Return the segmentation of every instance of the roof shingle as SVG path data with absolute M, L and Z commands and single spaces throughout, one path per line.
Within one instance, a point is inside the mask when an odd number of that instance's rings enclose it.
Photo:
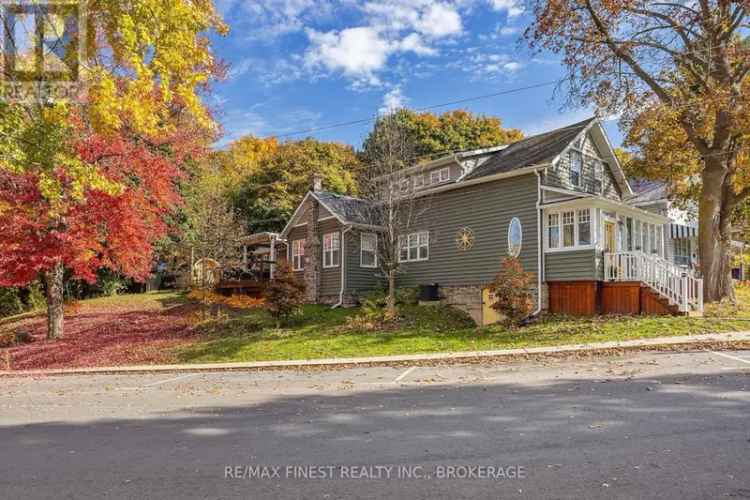
M 508 172 L 526 167 L 548 163 L 564 151 L 571 142 L 587 127 L 597 118 L 593 117 L 581 122 L 555 130 L 526 138 L 511 144 L 506 148 L 499 151 L 465 178 L 468 180 Z

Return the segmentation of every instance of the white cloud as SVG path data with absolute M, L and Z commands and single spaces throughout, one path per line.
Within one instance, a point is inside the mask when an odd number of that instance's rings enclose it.
M 400 85 L 392 89 L 384 95 L 382 106 L 379 110 L 379 114 L 386 114 L 405 107 L 408 101 L 408 99 L 404 96 Z
M 499 11 L 506 11 L 509 17 L 516 17 L 524 13 L 524 8 L 522 4 L 519 0 L 490 0 L 490 4 L 494 10 Z
M 388 64 L 389 57 L 398 52 L 410 52 L 422 56 L 437 55 L 437 50 L 426 45 L 422 37 L 417 33 L 412 33 L 401 39 L 394 39 L 370 26 L 344 29 L 340 32 L 334 31 L 324 33 L 313 30 L 306 30 L 311 44 L 305 55 L 305 65 L 312 69 L 321 67 L 332 72 L 338 71 L 355 80 L 355 87 L 367 87 L 380 86 L 382 83 L 377 73 L 385 69 Z
M 306 53 L 305 60 L 308 66 L 316 67 L 321 65 L 330 70 L 340 70 L 347 75 L 371 85 L 378 85 L 379 81 L 374 73 L 385 66 L 388 57 L 395 49 L 392 43 L 382 38 L 376 30 L 370 27 L 357 27 L 335 32 L 322 33 L 312 30 L 307 31 L 311 46 Z
M 506 63 L 503 65 L 503 69 L 504 69 L 510 72 L 515 72 L 522 68 L 523 66 L 521 63 L 513 61 Z
M 343 8 L 340 1 L 334 0 L 220 0 L 219 9 L 225 13 L 234 13 L 232 25 L 245 36 L 252 39 L 267 40 L 291 33 L 298 32 L 302 30 L 311 23 L 330 17 L 338 9 Z
M 462 31 L 462 19 L 454 7 L 445 4 L 437 3 L 428 6 L 427 8 L 418 19 L 414 26 L 419 32 L 434 38 L 460 34 Z
M 437 54 L 437 50 L 426 45 L 420 35 L 416 33 L 412 33 L 406 36 L 400 43 L 400 49 L 405 52 L 414 52 L 415 54 L 428 56 Z
M 427 0 L 387 0 L 375 2 L 367 2 L 362 7 L 362 11 L 366 14 L 369 24 L 382 32 L 397 33 L 408 31 L 413 31 L 431 38 L 439 38 L 461 34 L 463 30 L 462 19 L 457 7 L 452 4 Z
M 524 67 L 523 63 L 516 60 L 510 55 L 506 54 L 498 54 L 492 53 L 478 52 L 473 54 L 464 62 L 459 66 L 462 70 L 471 74 L 476 78 L 480 79 L 490 76 L 511 76 Z
M 512 36 L 519 33 L 521 31 L 520 28 L 511 26 L 506 26 L 499 29 L 498 32 L 501 36 Z

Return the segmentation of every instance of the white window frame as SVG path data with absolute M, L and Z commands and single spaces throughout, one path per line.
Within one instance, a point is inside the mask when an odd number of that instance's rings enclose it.
M 292 262 L 292 269 L 295 271 L 303 271 L 305 264 L 305 239 L 292 240 L 291 256 Z
M 677 265 L 690 267 L 692 259 L 692 243 L 690 239 L 686 238 L 678 238 L 673 240 L 674 253 L 673 256 L 673 262 Z
M 555 249 L 560 248 L 560 214 L 557 212 L 547 213 L 546 222 L 546 226 L 545 235 L 546 233 L 545 244 L 546 248 L 551 249 Z M 555 247 L 551 245 L 551 229 L 557 229 L 556 241 Z M 551 222 L 554 217 L 554 224 Z
M 583 185 L 583 160 L 583 153 L 572 148 L 569 152 L 569 161 L 570 165 L 569 172 L 569 179 L 572 186 L 579 187 Z M 576 184 L 573 182 L 574 164 L 574 154 L 579 159 L 577 173 L 578 175 Z
M 508 254 L 512 257 L 517 258 L 520 254 L 522 250 L 523 246 L 523 225 L 518 217 L 513 217 L 510 222 L 508 226 Z M 520 233 L 519 232 L 520 238 L 516 251 L 514 251 L 514 247 L 511 240 L 513 223 L 517 223 L 519 227 Z
M 323 235 L 323 268 L 335 268 L 339 267 L 341 250 L 341 238 L 340 232 L 330 232 Z M 335 258 L 338 252 L 339 259 Z
M 603 161 L 595 158 L 594 163 L 594 186 L 598 181 L 599 185 L 599 189 L 594 191 L 601 195 L 604 191 L 604 169 L 605 165 Z
M 378 254 L 377 250 L 378 246 L 378 237 L 377 233 L 360 233 L 360 268 L 378 268 Z M 365 252 L 373 254 L 373 265 L 365 265 L 363 262 L 363 256 Z M 372 250 L 365 250 L 365 240 L 368 238 L 374 238 L 374 246 Z
M 574 248 L 577 242 L 576 212 L 575 208 L 570 210 L 565 210 L 560 213 L 561 217 L 560 221 L 561 229 L 561 239 L 560 244 L 561 248 L 567 249 Z M 570 245 L 566 245 L 566 228 L 572 228 L 571 243 Z
M 596 245 L 596 223 L 594 208 L 574 208 L 545 211 L 544 224 L 544 240 L 545 252 L 551 253 L 558 252 L 567 252 L 586 249 L 593 249 Z M 590 226 L 590 243 L 586 244 L 580 244 L 580 229 L 579 225 L 580 215 L 583 212 L 588 212 L 588 218 Z M 563 214 L 572 213 L 573 239 L 573 246 L 564 246 L 564 226 L 572 224 L 565 224 Z M 552 228 L 558 228 L 558 239 L 556 248 L 551 245 L 550 237 Z M 551 224 L 554 217 L 556 224 Z
M 590 246 L 593 242 L 593 222 L 590 209 L 586 209 L 580 210 L 580 209 L 576 211 L 576 236 L 575 243 L 579 246 Z M 589 237 L 589 241 L 586 243 L 581 243 L 581 225 L 584 225 L 588 223 L 589 229 L 588 233 Z
M 429 247 L 430 240 L 429 235 L 429 231 L 419 231 L 403 235 L 399 237 L 399 262 L 413 262 L 428 261 L 430 252 Z M 424 258 L 420 256 L 422 248 L 426 250 Z M 404 249 L 406 249 L 406 258 L 401 254 Z M 412 250 L 415 250 L 415 257 L 412 257 Z
M 450 181 L 450 167 L 445 167 L 443 168 L 430 171 L 430 184 L 432 185 L 439 184 Z

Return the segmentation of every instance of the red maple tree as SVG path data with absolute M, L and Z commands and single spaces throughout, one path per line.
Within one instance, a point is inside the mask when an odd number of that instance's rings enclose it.
M 53 210 L 40 191 L 38 178 L 31 174 L 18 174 L 0 169 L 0 286 L 23 286 L 41 277 L 45 283 L 48 307 L 48 337 L 53 338 L 63 336 L 63 293 L 65 270 L 74 278 L 94 282 L 97 270 L 106 268 L 138 280 L 145 280 L 151 272 L 155 242 L 167 234 L 166 216 L 181 203 L 176 181 L 181 177 L 179 166 L 189 152 L 190 140 L 183 136 L 176 136 L 156 144 L 122 134 L 110 136 L 82 133 L 80 138 L 73 139 L 78 157 L 85 164 L 96 165 L 98 173 L 122 186 L 116 194 L 90 189 L 85 192 L 82 200 L 67 199 L 63 210 Z M 68 192 L 65 171 L 59 168 L 54 174 L 64 193 Z

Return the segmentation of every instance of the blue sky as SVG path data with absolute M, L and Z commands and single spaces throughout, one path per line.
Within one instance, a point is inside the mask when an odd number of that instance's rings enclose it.
M 370 118 L 395 107 L 423 108 L 451 101 L 500 92 L 559 79 L 564 71 L 554 54 L 533 55 L 520 39 L 530 19 L 522 0 L 217 0 L 217 5 L 232 30 L 227 37 L 214 39 L 216 54 L 230 64 L 229 79 L 217 85 L 211 101 L 227 134 L 218 146 L 248 133 L 258 136 L 281 135 L 342 122 Z M 529 135 L 572 123 L 592 115 L 591 110 L 561 110 L 565 98 L 554 95 L 554 85 L 433 110 L 437 112 L 458 108 L 500 117 L 505 126 L 520 128 Z M 306 134 L 323 140 L 338 141 L 359 146 L 372 125 L 368 123 Z M 615 122 L 609 120 L 605 125 L 615 146 L 622 141 Z

